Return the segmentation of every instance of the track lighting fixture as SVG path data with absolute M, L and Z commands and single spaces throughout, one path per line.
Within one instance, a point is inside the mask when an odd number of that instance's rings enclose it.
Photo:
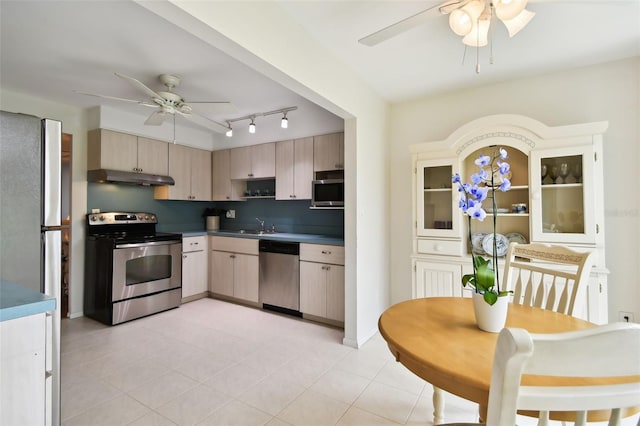
M 258 117 L 262 117 L 277 114 L 283 114 L 280 124 L 281 128 L 286 129 L 288 128 L 288 122 L 287 113 L 291 111 L 297 110 L 297 106 L 292 107 L 288 107 L 266 112 L 261 112 L 255 113 L 241 117 L 226 120 L 228 127 L 226 134 L 227 137 L 232 137 L 233 133 L 232 130 L 231 123 L 246 120 L 250 120 L 249 131 L 251 134 L 255 134 L 256 128 L 255 119 Z

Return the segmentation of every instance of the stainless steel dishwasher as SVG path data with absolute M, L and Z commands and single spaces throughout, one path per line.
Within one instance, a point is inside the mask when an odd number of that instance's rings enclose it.
M 289 314 L 300 316 L 299 307 L 299 243 L 268 240 L 259 240 L 259 301 L 265 309 L 270 309 Z

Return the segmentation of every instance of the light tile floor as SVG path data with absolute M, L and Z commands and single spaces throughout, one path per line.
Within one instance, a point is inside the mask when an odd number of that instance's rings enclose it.
M 211 299 L 202 299 L 183 305 L 179 308 L 113 327 L 105 326 L 86 317 L 62 321 L 62 418 L 64 426 L 113 425 L 238 425 L 242 426 L 261 425 L 277 426 L 286 425 L 432 425 L 432 387 L 395 362 L 382 338 L 378 334 L 358 350 L 342 345 L 343 331 L 303 320 Z M 477 406 L 447 393 L 445 417 L 448 422 L 471 422 L 477 420 Z M 520 425 L 532 425 L 536 422 L 523 417 Z M 629 419 L 628 425 L 635 425 L 638 419 Z

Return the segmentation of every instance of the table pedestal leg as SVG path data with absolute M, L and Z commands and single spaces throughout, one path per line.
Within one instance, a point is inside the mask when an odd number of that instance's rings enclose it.
M 443 391 L 439 388 L 433 386 L 433 398 L 434 414 L 433 412 L 434 420 L 434 425 L 439 425 L 444 423 L 445 396 Z

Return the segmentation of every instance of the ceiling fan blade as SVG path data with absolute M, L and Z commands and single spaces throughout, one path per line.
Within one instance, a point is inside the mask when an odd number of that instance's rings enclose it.
M 223 124 L 222 124 L 203 116 L 196 113 L 192 113 L 188 115 L 184 115 L 185 117 L 193 122 L 198 125 L 216 132 L 224 134 L 229 128 Z
M 164 121 L 165 117 L 165 113 L 161 111 L 155 111 L 150 115 L 144 123 L 146 125 L 150 125 L 157 126 L 161 125 Z
M 424 23 L 428 20 L 431 14 L 430 12 L 435 9 L 441 9 L 443 13 L 449 13 L 451 7 L 457 4 L 462 4 L 465 0 L 450 0 L 443 3 L 433 6 L 418 13 L 386 27 L 358 40 L 358 42 L 367 46 L 374 46 L 378 44 Z
M 158 98 L 163 99 L 163 97 L 145 85 L 135 78 L 131 77 L 115 72 L 115 75 L 128 81 L 133 86 L 137 89 L 143 92 L 148 96 L 152 98 Z
M 131 103 L 135 103 L 141 105 L 151 107 L 158 107 L 158 105 L 154 103 L 148 103 L 150 102 L 129 99 L 99 94 L 88 93 L 79 91 L 73 90 L 74 93 L 91 96 L 103 98 L 113 100 L 122 101 Z

